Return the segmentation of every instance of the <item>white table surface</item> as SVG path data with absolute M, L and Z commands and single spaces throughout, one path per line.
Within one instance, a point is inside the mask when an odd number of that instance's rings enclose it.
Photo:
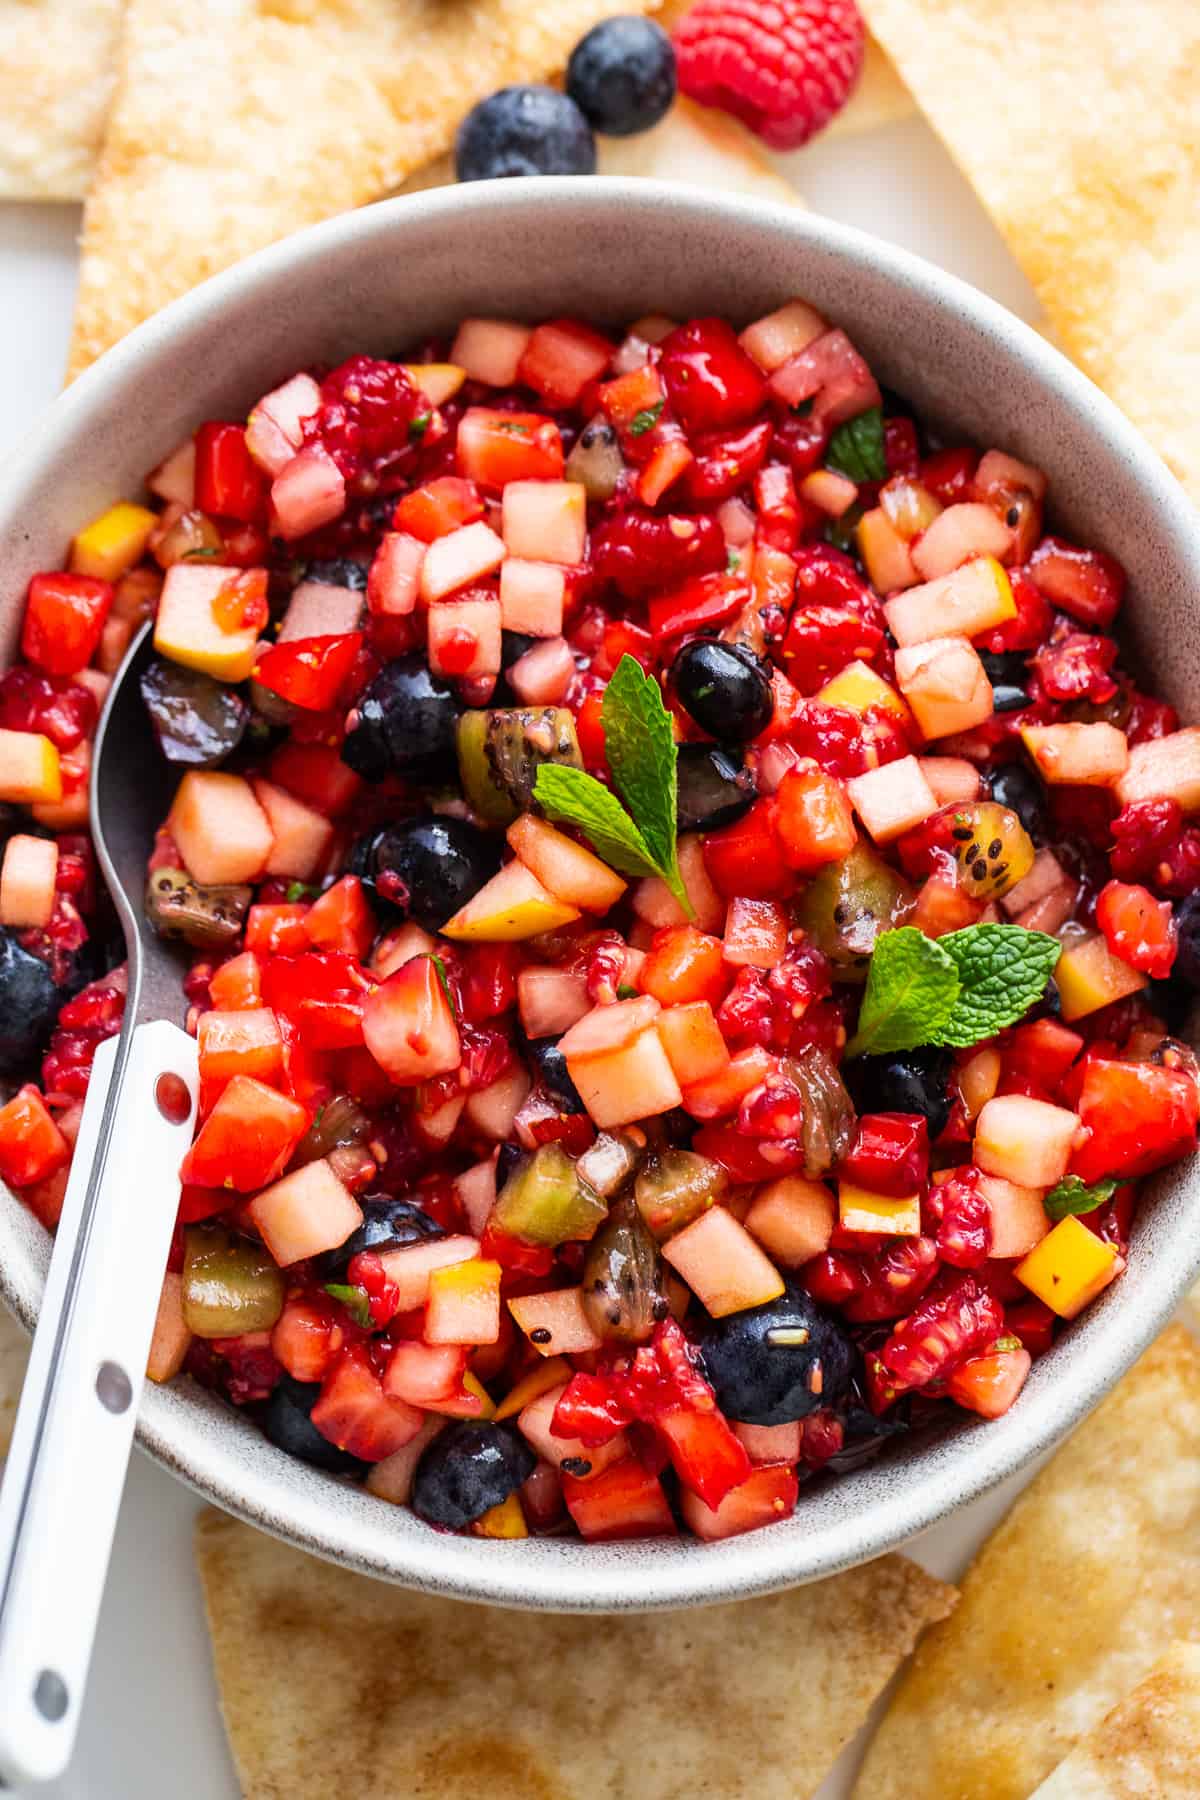
M 220 1723 L 190 1537 L 200 1501 L 138 1452 L 129 1478 L 74 1765 L 65 1780 L 39 1792 L 56 1800 L 159 1800 L 166 1791 L 188 1800 L 236 1800 L 239 1792 Z M 971 191 L 924 122 L 914 119 L 863 136 L 837 139 L 778 160 L 814 209 L 894 240 L 971 281 L 1030 321 L 1038 317 L 1036 299 Z M 0 205 L 0 342 L 8 346 L 0 424 L 0 454 L 19 455 L 22 435 L 60 389 L 75 284 L 78 208 Z M 1028 1478 L 1028 1473 L 998 1488 L 910 1545 L 911 1553 L 939 1577 L 955 1578 Z M 862 1747 L 861 1733 L 818 1792 L 817 1800 L 846 1800 Z

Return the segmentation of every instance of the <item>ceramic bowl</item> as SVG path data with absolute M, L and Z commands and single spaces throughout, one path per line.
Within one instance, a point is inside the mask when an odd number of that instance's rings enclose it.
M 13 656 L 26 581 L 39 568 L 59 566 L 74 529 L 116 499 L 137 493 L 143 475 L 205 417 L 234 417 L 295 368 L 365 350 L 387 355 L 472 313 L 535 319 L 569 313 L 619 325 L 653 309 L 680 317 L 717 312 L 742 323 L 800 294 L 845 327 L 880 376 L 950 437 L 1001 446 L 1050 472 L 1055 522 L 1066 534 L 1116 553 L 1131 576 L 1125 623 L 1135 658 L 1188 721 L 1200 719 L 1200 526 L 1177 483 L 1116 409 L 1038 335 L 970 287 L 901 250 L 802 211 L 649 183 L 590 178 L 482 183 L 379 204 L 301 234 L 203 286 L 134 333 L 60 399 L 0 479 L 0 662 Z M 1015 1407 L 996 1423 L 962 1419 L 849 1475 L 805 1490 L 792 1520 L 711 1546 L 685 1540 L 592 1546 L 569 1538 L 497 1543 L 436 1533 L 413 1515 L 286 1457 L 244 1419 L 187 1381 L 146 1391 L 138 1427 L 142 1448 L 218 1505 L 313 1552 L 374 1576 L 458 1597 L 519 1607 L 582 1611 L 674 1607 L 745 1597 L 826 1575 L 890 1549 L 1021 1467 L 1074 1426 L 1151 1340 L 1200 1266 L 1200 1176 L 1188 1164 L 1154 1179 L 1141 1208 L 1128 1271 L 1036 1367 Z M 0 1292 L 28 1325 L 36 1314 L 49 1249 L 47 1236 L 14 1198 L 0 1192 Z

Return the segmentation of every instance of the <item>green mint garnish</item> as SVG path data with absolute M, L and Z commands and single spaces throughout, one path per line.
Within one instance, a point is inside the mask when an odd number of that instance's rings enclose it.
M 517 437 L 526 438 L 530 436 L 529 428 L 518 421 L 502 419 L 496 421 L 496 428 L 502 432 Z
M 427 412 L 415 416 L 409 423 L 409 435 L 411 439 L 418 440 L 423 437 L 432 421 L 432 412 Z
M 306 899 L 320 892 L 316 887 L 298 880 L 290 883 L 285 892 L 285 898 L 288 903 L 296 903 Z
M 660 400 L 653 406 L 636 413 L 629 427 L 630 436 L 639 436 L 651 430 L 657 422 L 663 410 L 664 401 Z
M 656 875 L 662 878 L 690 918 L 693 914 L 679 871 L 676 838 L 676 749 L 672 725 L 658 682 L 644 672 L 635 658 L 624 654 L 605 691 L 601 711 L 607 758 L 620 799 L 599 781 L 577 768 L 545 763 L 536 772 L 535 798 L 549 816 L 580 828 L 600 856 L 614 868 L 627 875 Z
M 846 1047 L 846 1056 L 895 1052 L 929 1041 L 928 1031 L 948 1018 L 959 995 L 960 984 L 955 962 L 938 944 L 915 927 L 907 926 L 886 932 L 878 938 L 872 956 L 856 1034 Z
M 617 986 L 617 999 L 622 1000 L 633 999 L 639 997 L 640 990 L 630 984 L 622 983 Z
M 1116 1180 L 1106 1179 L 1088 1186 L 1078 1175 L 1068 1175 L 1058 1182 L 1044 1197 L 1044 1209 L 1048 1217 L 1056 1223 L 1070 1215 L 1081 1215 L 1094 1211 L 1110 1199 L 1118 1184 Z
M 726 573 L 734 573 L 740 569 L 742 560 L 740 551 L 736 549 L 730 548 L 727 553 Z
M 214 547 L 199 547 L 187 552 L 181 560 L 196 560 L 217 558 L 224 554 L 224 546 Z
M 333 1283 L 325 1285 L 324 1290 L 336 1301 L 343 1305 L 356 1324 L 365 1329 L 370 1329 L 373 1324 L 369 1296 L 362 1288 L 352 1285 Z
M 826 465 L 856 482 L 883 481 L 887 476 L 882 409 L 876 406 L 838 426 L 832 435 L 826 454 Z
M 933 940 L 911 926 L 887 932 L 878 939 L 872 957 L 856 1034 L 845 1054 L 888 1053 L 927 1044 L 966 1048 L 1016 1023 L 1041 996 L 1062 948 L 1055 938 L 1014 925 L 975 925 Z
M 1017 1351 L 1023 1348 L 1022 1340 L 1017 1336 L 1012 1334 L 1007 1334 L 995 1340 L 991 1345 L 987 1354 L 992 1354 Z
M 452 1015 L 457 1017 L 453 994 L 450 989 L 446 967 L 442 957 L 435 953 L 428 953 L 437 974 L 439 982 Z
M 981 924 L 950 933 L 937 940 L 939 947 L 954 960 L 962 990 L 948 1017 L 924 1041 L 951 1047 L 969 1047 L 1017 1022 L 1041 997 L 1062 950 L 1059 941 L 1049 935 L 1013 925 Z
M 863 507 L 856 502 L 837 519 L 831 519 L 827 524 L 824 531 L 825 540 L 835 547 L 849 554 L 855 552 L 857 527 L 863 515 Z

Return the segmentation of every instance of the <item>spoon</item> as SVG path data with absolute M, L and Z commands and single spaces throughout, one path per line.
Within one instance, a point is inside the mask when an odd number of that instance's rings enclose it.
M 147 856 L 170 801 L 172 774 L 157 749 L 139 690 L 139 677 L 150 657 L 150 626 L 138 635 L 111 687 L 94 740 L 90 795 L 91 827 L 98 860 L 123 928 L 128 958 L 128 991 L 121 1033 L 97 1049 L 0 1496 L 0 1776 L 12 1782 L 45 1782 L 65 1771 L 73 1746 L 180 1192 L 179 1166 L 192 1136 L 198 1084 L 196 1043 L 170 1019 L 182 1013 L 181 963 L 146 921 L 142 905 Z

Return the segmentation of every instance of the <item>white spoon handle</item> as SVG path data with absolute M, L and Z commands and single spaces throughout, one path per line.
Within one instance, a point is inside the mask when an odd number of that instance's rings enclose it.
M 74 1741 L 180 1191 L 178 1169 L 192 1135 L 198 1082 L 196 1042 L 175 1025 L 158 1020 L 102 1045 L 97 1052 L 0 1497 L 0 1774 L 10 1782 L 45 1782 L 64 1772 Z M 178 1078 L 174 1087 L 159 1082 L 166 1073 Z M 116 1061 L 127 1047 L 123 1077 Z

